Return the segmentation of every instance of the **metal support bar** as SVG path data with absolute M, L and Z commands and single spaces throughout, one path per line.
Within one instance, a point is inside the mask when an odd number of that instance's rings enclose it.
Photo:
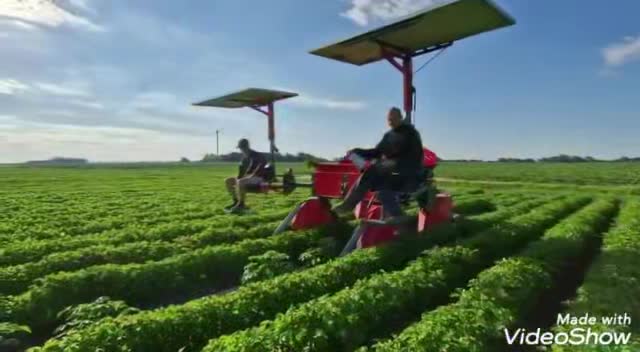
M 275 154 L 278 150 L 275 144 L 275 118 L 274 103 L 270 102 L 265 105 L 254 105 L 249 107 L 256 111 L 257 111 L 267 116 L 268 122 L 268 138 L 270 143 L 270 147 L 271 163 L 275 165 Z M 264 108 L 266 105 L 266 111 Z
M 272 164 L 275 163 L 275 153 L 278 151 L 275 145 L 275 126 L 274 105 L 272 101 L 267 105 L 268 131 L 268 137 L 270 142 L 270 146 L 271 160 Z
M 341 257 L 346 255 L 353 251 L 357 246 L 357 243 L 360 238 L 364 233 L 366 229 L 367 225 L 365 224 L 360 224 L 354 231 L 353 235 L 352 236 L 347 243 L 339 255 Z
M 412 57 L 415 57 L 419 56 L 436 51 L 438 51 L 446 48 L 454 44 L 452 43 L 454 42 L 450 42 L 442 44 L 441 44 L 431 47 L 426 48 L 419 50 L 416 51 L 411 54 Z
M 363 223 L 369 226 L 377 227 L 384 226 L 394 226 L 405 225 L 410 224 L 415 221 L 415 216 L 408 216 L 404 215 L 406 216 L 401 216 L 391 217 L 387 219 L 383 220 L 378 220 L 368 219 L 362 220 L 362 224 Z
M 413 123 L 412 119 L 413 103 L 413 61 L 411 53 L 402 53 L 400 54 L 396 53 L 394 48 L 389 49 L 383 46 L 382 47 L 382 51 L 385 58 L 390 64 L 400 71 L 403 77 L 403 108 L 405 112 L 405 121 L 409 123 Z M 381 45 L 385 44 L 379 43 Z
M 393 56 L 385 56 L 385 59 L 397 69 L 401 72 L 405 71 L 404 70 L 402 64 L 396 61 L 396 58 Z
M 295 217 L 301 208 L 304 203 L 305 202 L 303 202 L 298 205 L 297 205 L 295 209 L 288 214 L 286 218 L 282 221 L 276 229 L 273 234 L 275 235 L 284 232 L 288 230 L 294 217 Z
M 414 108 L 414 92 L 415 90 L 413 86 L 413 57 L 415 57 L 446 48 L 452 45 L 454 43 L 452 42 L 445 43 L 422 49 L 416 51 L 412 51 L 404 48 L 397 47 L 379 40 L 376 40 L 377 44 L 380 45 L 384 58 L 393 66 L 401 72 L 403 76 L 403 106 L 405 113 L 405 121 L 412 124 L 414 123 L 412 116 Z M 397 61 L 401 59 L 401 63 Z
M 269 112 L 265 110 L 263 110 L 263 106 L 259 105 L 255 105 L 253 106 L 249 106 L 250 108 L 263 114 L 267 116 L 269 115 Z
M 414 90 L 413 85 L 413 62 L 412 57 L 408 56 L 404 56 L 402 60 L 403 88 L 404 105 L 405 117 L 405 121 L 412 124 L 414 122 L 412 119 L 413 105 L 413 94 Z

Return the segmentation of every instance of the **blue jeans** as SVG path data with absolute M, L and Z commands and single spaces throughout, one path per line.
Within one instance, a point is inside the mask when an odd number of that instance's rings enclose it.
M 377 196 L 381 203 L 382 203 L 385 217 L 392 217 L 404 215 L 402 210 L 399 201 L 398 203 L 397 193 L 391 190 L 381 190 L 377 192 Z
M 349 193 L 343 202 L 344 206 L 349 209 L 353 209 L 364 197 L 368 191 L 378 192 L 378 197 L 384 207 L 385 215 L 392 216 L 399 216 L 403 214 L 396 195 L 398 190 L 402 189 L 403 184 L 406 184 L 406 177 L 396 177 L 392 175 L 392 171 L 384 168 L 381 164 L 375 164 L 362 173 Z

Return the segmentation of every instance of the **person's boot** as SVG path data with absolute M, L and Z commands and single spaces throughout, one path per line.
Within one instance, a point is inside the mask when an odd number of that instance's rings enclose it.
M 351 191 L 343 201 L 331 209 L 337 215 L 344 215 L 348 214 L 353 211 L 357 204 L 363 199 L 367 192 L 367 187 L 359 183 L 356 187 L 351 190 Z
M 239 200 L 238 202 L 238 200 L 234 198 L 233 201 L 233 203 L 224 207 L 224 210 L 227 211 L 228 211 L 237 205 L 238 205 Z
M 236 205 L 231 208 L 230 208 L 229 212 L 233 214 L 240 214 L 244 213 L 244 212 L 249 209 L 245 206 L 244 202 L 238 202 Z

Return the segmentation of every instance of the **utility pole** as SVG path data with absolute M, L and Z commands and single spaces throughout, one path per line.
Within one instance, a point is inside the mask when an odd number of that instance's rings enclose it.
M 219 156 L 219 134 L 220 130 L 218 128 L 216 131 L 216 155 Z

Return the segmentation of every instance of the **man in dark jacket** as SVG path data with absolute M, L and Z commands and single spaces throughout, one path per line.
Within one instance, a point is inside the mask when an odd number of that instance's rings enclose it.
M 240 213 L 246 209 L 245 199 L 248 188 L 259 187 L 262 183 L 267 181 L 268 175 L 267 167 L 268 163 L 267 160 L 263 154 L 251 149 L 247 139 L 241 139 L 238 143 L 238 147 L 243 154 L 243 158 L 240 163 L 237 177 L 230 177 L 225 180 L 226 187 L 233 199 L 233 203 L 224 208 L 233 213 Z
M 353 210 L 358 203 L 362 200 L 368 191 L 399 191 L 419 182 L 419 177 L 423 170 L 423 147 L 419 132 L 409 123 L 403 121 L 402 114 L 398 108 L 392 107 L 387 116 L 387 121 L 390 129 L 374 149 L 363 149 L 357 148 L 349 151 L 366 159 L 378 159 L 378 161 L 372 164 L 360 177 L 344 201 L 335 207 L 334 211 L 339 214 L 347 213 Z M 388 209 L 393 217 L 399 215 L 399 206 L 394 209 Z

